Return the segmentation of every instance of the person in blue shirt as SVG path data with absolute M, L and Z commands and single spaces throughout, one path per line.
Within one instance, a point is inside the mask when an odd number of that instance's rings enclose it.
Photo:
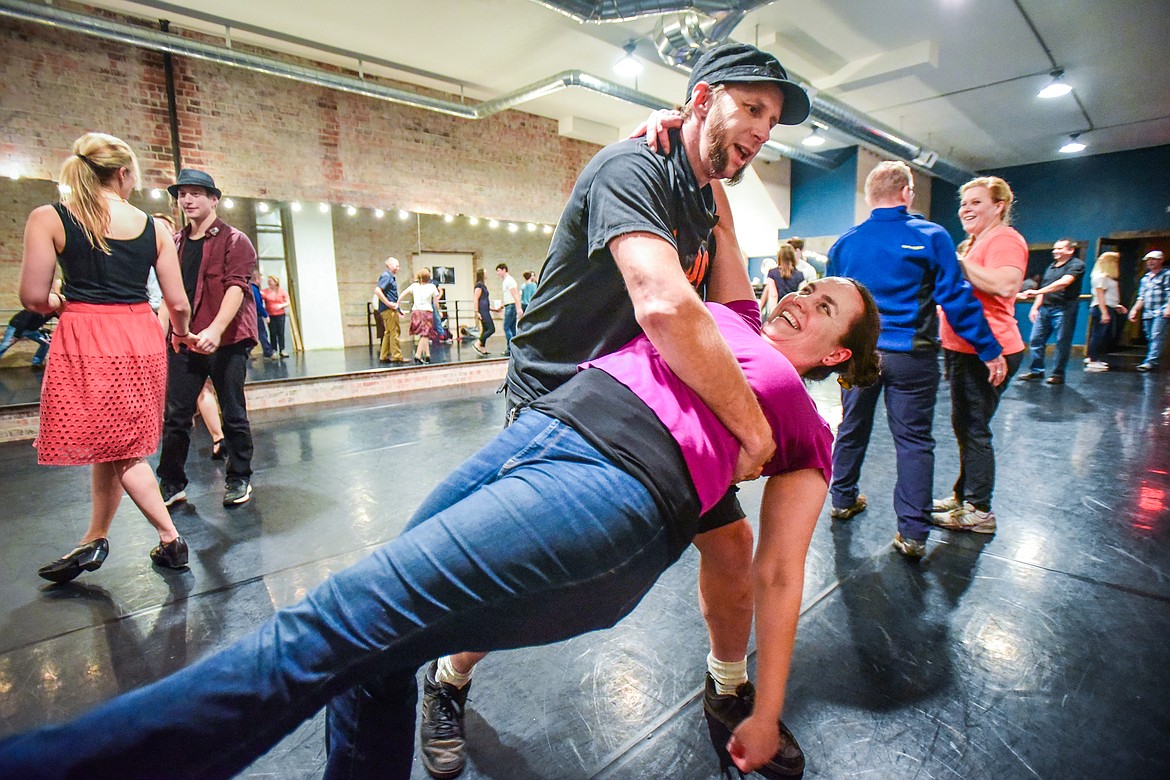
M 268 331 L 269 317 L 260 292 L 260 282 L 264 279 L 261 271 L 257 268 L 253 275 L 250 285 L 251 291 L 256 305 L 258 337 L 264 358 L 274 358 L 274 352 L 268 337 Z
M 953 241 L 942 227 L 909 212 L 915 194 L 910 167 L 902 162 L 882 162 L 867 176 L 864 195 L 873 210 L 869 219 L 845 233 L 829 251 L 828 274 L 857 278 L 873 292 L 882 318 L 878 344 L 882 364 L 878 382 L 866 388 L 842 389 L 843 417 L 834 446 L 831 517 L 844 521 L 865 510 L 868 503 L 857 487 L 872 428 L 877 401 L 884 388 L 888 422 L 896 445 L 897 476 L 893 499 L 899 527 L 893 545 L 908 558 L 922 558 L 931 523 L 934 452 L 932 424 L 939 379 L 938 356 L 939 345 L 937 305 L 942 307 L 955 330 L 972 344 L 989 369 L 992 384 L 999 385 L 1007 375 L 1006 361 L 968 282 L 963 277 Z

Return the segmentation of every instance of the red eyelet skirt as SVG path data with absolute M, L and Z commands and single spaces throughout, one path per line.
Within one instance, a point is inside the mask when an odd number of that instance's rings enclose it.
M 38 463 L 45 465 L 82 465 L 144 457 L 156 451 L 161 437 L 166 386 L 167 362 L 164 332 L 148 302 L 131 304 L 103 304 L 67 303 L 52 338 L 41 394 L 39 432 L 34 444 L 38 451 Z

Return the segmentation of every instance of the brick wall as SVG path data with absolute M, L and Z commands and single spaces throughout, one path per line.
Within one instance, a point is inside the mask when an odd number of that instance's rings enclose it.
M 421 245 L 413 217 L 403 224 L 393 216 L 396 208 L 555 224 L 577 174 L 599 147 L 558 136 L 556 121 L 512 110 L 481 120 L 467 120 L 178 56 L 174 58 L 182 164 L 209 170 L 238 207 L 220 216 L 254 238 L 254 213 L 247 198 L 385 208 L 388 217 L 375 223 L 368 210 L 353 218 L 334 208 L 337 272 L 347 344 L 365 343 L 364 309 L 383 259 L 393 253 L 407 262 L 412 251 L 470 251 L 489 269 L 502 260 L 518 268 L 540 268 L 549 236 L 472 228 L 460 219 L 450 225 L 424 215 Z M 0 183 L 0 309 L 15 309 L 23 226 L 29 210 L 57 197 L 51 183 L 74 140 L 85 131 L 100 130 L 124 138 L 139 155 L 145 191 L 131 200 L 150 212 L 165 209 L 164 201 L 151 201 L 146 193 L 173 181 L 162 55 L 39 25 L 7 21 L 0 31 L 0 97 L 4 121 L 0 136 L 0 175 L 17 165 L 25 179 Z
M 556 121 L 511 110 L 482 120 L 467 120 L 197 60 L 174 58 L 182 163 L 211 170 L 225 194 L 282 200 L 323 200 L 331 203 L 554 222 L 577 174 L 598 147 L 558 136 Z M 0 75 L 5 121 L 0 146 L 0 170 L 16 163 L 33 178 L 53 178 L 72 141 L 84 131 L 99 129 L 126 139 L 140 156 L 146 187 L 163 186 L 173 180 L 161 55 L 39 25 L 7 22 L 0 32 Z

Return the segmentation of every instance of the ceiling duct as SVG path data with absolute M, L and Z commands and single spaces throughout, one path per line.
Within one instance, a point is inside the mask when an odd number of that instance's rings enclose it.
M 541 4 L 563 12 L 582 22 L 618 21 L 654 14 L 662 15 L 654 34 L 654 44 L 662 63 L 677 69 L 689 69 L 700 54 L 725 40 L 747 13 L 769 2 L 756 0 L 743 0 L 739 2 L 647 2 L 643 0 L 600 0 L 596 2 L 537 0 Z M 829 97 L 815 94 L 810 90 L 812 108 L 810 118 L 880 153 L 902 159 L 922 170 L 958 186 L 978 175 L 945 159 L 881 123 Z M 792 80 L 804 81 L 790 72 Z
M 578 87 L 654 110 L 674 107 L 655 97 L 581 71 L 565 71 L 492 100 L 472 105 L 461 102 L 426 96 L 329 71 L 292 64 L 275 59 L 181 37 L 175 34 L 144 28 L 22 0 L 0 0 L 0 15 L 174 55 L 194 58 L 289 79 L 300 82 L 472 120 L 482 119 L 569 87 Z M 764 146 L 774 155 L 782 155 L 824 169 L 832 169 L 837 163 L 828 158 L 779 143 L 770 141 Z
M 622 22 L 647 17 L 689 12 L 698 12 L 717 19 L 730 12 L 741 12 L 740 16 L 756 7 L 769 4 L 772 0 L 696 0 L 687 3 L 676 0 L 597 0 L 590 2 L 583 0 L 533 0 L 539 4 L 567 15 L 581 23 Z

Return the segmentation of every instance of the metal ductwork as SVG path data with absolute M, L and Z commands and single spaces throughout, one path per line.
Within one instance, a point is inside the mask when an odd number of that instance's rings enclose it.
M 301 66 L 262 56 L 184 38 L 174 34 L 139 27 L 22 0 L 1 0 L 0 15 L 28 22 L 40 23 L 70 31 L 164 53 L 198 59 L 294 80 L 300 82 L 472 120 L 482 119 L 569 87 L 578 87 L 654 110 L 673 107 L 671 103 L 581 71 L 565 71 L 495 99 L 474 105 L 422 95 L 323 70 Z M 834 168 L 834 163 L 817 155 L 771 141 L 765 145 L 772 154 L 781 155 L 825 169 Z
M 739 2 L 649 2 L 645 0 L 599 0 L 595 2 L 576 0 L 535 0 L 541 4 L 563 12 L 582 22 L 620 21 L 654 14 L 663 15 L 654 32 L 654 45 L 662 62 L 670 67 L 687 70 L 702 53 L 727 39 L 736 25 L 751 11 L 768 4 L 769 0 L 743 0 Z M 894 156 L 950 183 L 961 185 L 978 174 L 943 158 L 881 123 L 831 98 L 819 95 L 810 89 L 812 109 L 810 118 L 817 123 L 881 153 Z M 807 81 L 790 72 L 790 78 L 807 85 Z
M 958 186 L 979 175 L 943 158 L 935 152 L 926 149 L 882 123 L 850 108 L 830 97 L 816 94 L 812 101 L 810 119 L 818 123 L 850 137 L 875 150 L 901 159 L 935 176 Z
M 579 22 L 588 23 L 622 22 L 646 17 L 689 12 L 698 12 L 714 18 L 733 12 L 746 12 L 773 0 L 692 0 L 686 3 L 675 0 L 595 0 L 591 2 L 584 0 L 533 0 L 541 5 L 569 16 Z

